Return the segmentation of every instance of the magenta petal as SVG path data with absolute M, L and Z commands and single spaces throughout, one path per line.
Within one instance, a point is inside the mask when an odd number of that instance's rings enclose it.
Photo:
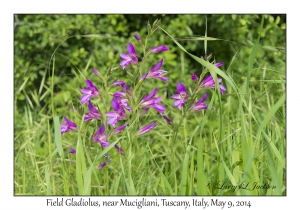
M 87 79 L 86 80 L 86 84 L 88 88 L 94 88 L 95 87 L 91 81 Z
M 126 93 L 121 91 L 115 93 L 112 95 L 116 98 L 121 98 L 126 96 Z
M 152 72 L 156 71 L 160 69 L 162 65 L 164 60 L 162 59 L 155 65 L 157 66 L 155 66 L 149 71 Z
M 204 102 L 208 96 L 208 93 L 206 93 L 200 100 L 195 103 L 195 105 L 198 105 Z
M 105 129 L 105 128 L 104 124 L 102 124 L 97 132 L 97 134 L 99 134 L 100 135 L 104 133 Z
M 161 114 L 166 110 L 165 107 L 161 104 L 155 104 L 154 107 L 157 111 Z
M 80 102 L 83 104 L 87 103 L 90 99 L 92 96 L 93 95 L 84 95 L 80 98 Z
M 123 69 L 128 65 L 132 62 L 131 61 L 125 60 L 124 60 L 120 62 L 120 66 L 121 65 Z
M 149 73 L 146 73 L 142 75 L 139 80 L 140 81 L 146 78 L 148 74 Z
M 141 41 L 142 40 L 140 36 L 138 34 L 134 34 L 134 38 L 139 41 Z
M 123 155 L 124 153 L 123 149 L 116 144 L 114 146 L 118 151 L 119 153 Z
M 73 148 L 69 148 L 69 152 L 72 154 L 76 154 L 76 150 Z
M 186 89 L 184 85 L 180 82 L 178 82 L 177 87 L 177 91 L 179 94 L 183 92 L 186 93 Z
M 70 130 L 67 125 L 63 124 L 61 124 L 61 129 L 60 130 L 61 134 L 63 134 L 69 131 Z
M 142 101 L 146 101 L 154 97 L 158 91 L 158 88 L 155 88 L 150 94 L 145 97 Z
M 171 118 L 170 118 L 167 116 L 163 114 L 162 113 L 163 118 L 167 121 L 168 124 L 172 125 L 173 124 Z
M 181 96 L 178 94 L 174 94 L 176 95 L 171 96 L 171 98 L 179 100 L 181 99 Z
M 119 127 L 115 129 L 114 134 L 117 134 L 121 132 L 125 127 L 129 126 L 129 124 L 125 124 L 121 126 L 119 126 Z
M 179 100 L 175 100 L 173 104 L 174 107 L 179 105 L 181 101 Z
M 83 89 L 79 90 L 82 91 L 80 92 L 86 95 L 88 95 L 92 93 L 93 92 L 89 89 Z
M 118 102 L 114 97 L 112 100 L 112 107 L 115 111 L 119 111 L 121 108 Z
M 153 129 L 153 128 L 157 126 L 158 125 L 154 122 L 156 121 L 153 122 L 150 124 L 141 128 L 136 135 L 139 136 L 137 135 L 141 135 L 148 132 Z
M 168 50 L 169 49 L 165 46 L 157 46 L 159 47 L 154 47 L 149 50 L 153 53 L 158 53 L 159 52 Z
M 220 67 L 223 66 L 224 63 L 223 62 L 219 62 L 215 64 L 216 67 Z
M 107 122 L 107 124 L 111 124 L 114 128 L 117 122 L 117 118 L 110 118 Z
M 130 60 L 131 59 L 129 55 L 124 53 L 120 53 L 120 57 L 121 57 L 126 60 Z
M 114 117 L 116 118 L 117 117 L 117 113 L 115 112 L 107 112 L 106 115 L 107 116 L 111 118 Z
M 193 74 L 191 77 L 193 81 L 197 81 L 198 79 L 197 75 L 194 73 Z
M 99 170 L 103 168 L 106 164 L 106 162 L 104 162 L 100 164 L 98 168 Z
M 220 91 L 223 95 L 226 90 L 226 88 L 222 85 L 220 83 L 219 87 L 220 85 Z
M 127 84 L 123 81 L 120 80 L 112 83 L 112 84 L 116 86 L 121 86 Z
M 89 102 L 88 107 L 91 112 L 94 112 L 99 114 L 99 112 L 93 105 L 89 100 Z
M 127 47 L 127 50 L 129 54 L 133 54 L 136 55 L 136 53 L 134 47 L 130 42 Z
M 100 75 L 100 73 L 97 69 L 93 68 L 92 70 L 96 75 Z
M 160 76 L 160 77 L 157 78 L 165 82 L 168 82 L 168 78 Z
M 213 75 L 210 75 L 204 79 L 203 80 L 201 83 L 202 84 L 204 84 L 213 79 L 212 76 Z

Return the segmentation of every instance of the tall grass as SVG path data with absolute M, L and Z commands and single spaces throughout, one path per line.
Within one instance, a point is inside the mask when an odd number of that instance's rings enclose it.
M 113 138 L 110 146 L 104 149 L 92 142 L 92 136 L 99 127 L 99 123 L 93 122 L 86 124 L 77 114 L 66 109 L 64 113 L 59 113 L 56 108 L 55 97 L 55 89 L 60 81 L 54 81 L 55 61 L 54 55 L 51 63 L 52 77 L 51 83 L 47 84 L 43 78 L 38 92 L 26 90 L 26 80 L 15 94 L 16 98 L 21 90 L 25 94 L 27 104 L 24 110 L 19 110 L 15 106 L 15 123 L 15 137 L 14 141 L 15 155 L 14 162 L 15 166 L 14 181 L 15 195 L 286 195 L 286 181 L 285 90 L 285 69 L 276 72 L 272 69 L 263 68 L 255 69 L 256 56 L 259 50 L 263 50 L 259 43 L 259 38 L 252 48 L 252 52 L 249 58 L 246 78 L 237 83 L 233 80 L 234 70 L 229 67 L 223 71 L 206 61 L 188 52 L 181 43 L 161 28 L 164 33 L 174 41 L 182 53 L 181 62 L 184 62 L 185 56 L 189 56 L 208 69 L 216 82 L 220 76 L 227 89 L 224 95 L 220 95 L 218 81 L 216 89 L 210 91 L 209 107 L 206 111 L 189 114 L 182 118 L 183 113 L 172 107 L 173 100 L 164 96 L 164 105 L 172 112 L 173 127 L 166 124 L 160 117 L 157 121 L 158 126 L 150 133 L 137 138 L 132 132 L 141 121 L 137 118 L 125 130 L 122 135 Z M 103 105 L 98 105 L 105 122 L 105 113 L 109 110 L 111 91 L 105 77 L 101 75 L 97 84 L 101 89 Z M 75 118 L 79 126 L 79 132 L 61 136 L 60 131 L 60 119 L 67 113 Z M 91 57 L 83 71 L 74 68 L 74 77 L 82 81 L 89 74 Z M 109 152 L 113 161 L 101 170 L 97 169 L 103 155 Z M 186 70 L 182 64 L 181 71 L 183 81 L 190 85 L 190 75 L 185 74 Z M 113 148 L 115 144 L 121 145 L 125 152 L 124 156 L 117 153 Z M 67 152 L 70 146 L 76 147 L 77 152 L 75 156 Z M 205 42 L 205 48 L 213 39 L 206 36 L 201 40 Z M 255 183 L 261 186 L 269 184 L 270 188 L 263 187 L 252 189 Z M 47 94 L 51 94 L 51 101 L 42 101 Z M 238 62 L 238 51 L 233 58 L 231 62 Z M 156 84 L 149 82 L 148 87 L 154 88 Z M 229 186 L 243 186 L 234 190 Z M 142 88 L 138 88 L 133 91 L 142 92 Z M 44 113 L 51 106 L 51 112 Z M 149 121 L 155 118 L 149 115 Z M 210 109 L 215 106 L 215 110 Z

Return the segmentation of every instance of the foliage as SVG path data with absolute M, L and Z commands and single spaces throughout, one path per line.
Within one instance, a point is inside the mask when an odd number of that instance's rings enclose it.
M 90 191 L 92 195 L 126 195 L 130 194 L 147 195 L 239 195 L 285 195 L 285 189 L 285 67 L 285 15 L 174 15 L 131 15 L 15 15 L 14 69 L 15 111 L 15 194 L 40 195 L 76 195 Z M 174 39 L 169 36 L 162 30 L 158 29 L 149 41 L 149 46 L 167 45 L 170 50 L 162 54 L 155 54 L 149 60 L 144 69 L 151 69 L 163 56 L 164 60 L 163 69 L 168 71 L 169 84 L 153 81 L 143 84 L 146 90 L 152 90 L 158 86 L 162 91 L 163 103 L 167 110 L 167 114 L 172 117 L 174 124 L 179 124 L 182 113 L 172 106 L 173 100 L 169 97 L 175 93 L 177 81 L 182 81 L 188 88 L 189 94 L 194 84 L 190 77 L 192 73 L 202 74 L 203 70 L 201 61 L 194 58 L 212 54 L 212 60 L 225 62 L 222 69 L 227 78 L 223 78 L 223 83 L 229 91 L 219 99 L 215 91 L 209 91 L 215 111 L 187 115 L 179 129 L 177 140 L 175 142 L 169 127 L 161 127 L 133 144 L 127 138 L 131 134 L 127 134 L 113 140 L 120 142 L 126 152 L 130 148 L 130 153 L 124 157 L 112 153 L 113 165 L 100 172 L 93 170 L 91 158 L 104 152 L 100 147 L 93 147 L 91 140 L 92 136 L 99 127 L 99 123 L 89 124 L 94 128 L 87 131 L 81 139 L 74 133 L 62 138 L 61 148 L 56 145 L 60 138 L 54 135 L 54 116 L 70 116 L 79 124 L 83 120 L 70 110 L 70 106 L 74 106 L 81 115 L 87 111 L 79 101 L 81 88 L 85 87 L 85 79 L 91 77 L 93 68 L 98 69 L 102 75 L 107 75 L 107 85 L 118 79 L 128 81 L 127 73 L 120 68 L 120 52 L 126 52 L 126 43 L 131 42 L 138 46 L 132 34 L 137 33 L 143 38 L 147 33 L 147 24 L 152 22 L 161 17 L 161 28 L 168 32 Z M 247 173 L 271 185 L 279 185 L 281 189 L 243 192 L 208 188 L 197 183 L 217 183 L 221 180 L 231 183 L 247 179 Z M 80 144 L 88 156 L 81 156 L 82 166 L 80 173 L 94 177 L 89 188 L 81 189 L 74 174 L 78 173 L 78 159 L 67 153 L 67 148 Z M 105 97 L 98 101 L 100 110 L 108 111 L 113 90 L 108 88 Z M 204 41 L 198 38 L 206 34 L 221 40 L 207 41 L 207 50 Z M 93 81 L 100 90 L 105 88 L 104 82 L 93 76 Z M 137 55 L 142 55 L 142 50 L 136 47 Z M 65 153 L 65 157 L 60 156 L 62 148 Z M 264 24 L 260 28 L 263 16 Z M 234 86 L 230 82 L 232 77 Z M 143 90 L 143 94 L 150 93 Z M 161 125 L 166 123 L 160 120 Z

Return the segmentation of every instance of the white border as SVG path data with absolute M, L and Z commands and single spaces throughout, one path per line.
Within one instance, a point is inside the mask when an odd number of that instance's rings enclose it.
M 13 14 L 16 13 L 123 13 L 171 13 L 175 14 L 180 13 L 201 13 L 205 14 L 216 13 L 272 13 L 287 13 L 287 69 L 287 91 L 287 115 L 288 119 L 287 124 L 287 158 L 288 162 L 287 169 L 287 197 L 216 197 L 222 200 L 232 201 L 243 200 L 251 200 L 252 204 L 251 209 L 259 209 L 266 208 L 279 209 L 298 206 L 298 199 L 299 183 L 296 177 L 299 175 L 299 166 L 297 154 L 299 154 L 299 140 L 297 136 L 299 128 L 298 120 L 299 112 L 298 94 L 299 74 L 300 70 L 298 66 L 299 54 L 299 12 L 296 11 L 297 5 L 287 1 L 262 1 L 255 0 L 243 2 L 237 0 L 231 1 L 188 1 L 163 1 L 159 0 L 143 1 L 103 1 L 99 0 L 87 1 L 80 1 L 76 0 L 70 1 L 55 0 L 49 1 L 35 1 L 31 0 L 23 1 L 1 1 L 1 31 L 0 35 L 1 47 L 1 77 L 0 87 L 2 91 L 1 111 L 1 150 L 0 154 L 1 168 L 0 190 L 1 196 L 1 208 L 8 209 L 29 207 L 32 209 L 40 209 L 46 206 L 46 199 L 55 197 L 13 197 L 13 86 Z M 120 197 L 91 197 L 95 200 L 109 200 L 120 199 Z M 193 197 L 165 197 L 170 200 L 190 199 Z M 207 201 L 211 197 L 204 197 Z M 81 197 L 73 197 L 78 200 Z M 79 209 L 88 207 L 76 207 Z M 129 197 L 132 198 L 142 198 L 140 197 Z M 131 207 L 126 209 L 136 209 Z M 166 207 L 166 209 L 171 209 L 171 207 Z

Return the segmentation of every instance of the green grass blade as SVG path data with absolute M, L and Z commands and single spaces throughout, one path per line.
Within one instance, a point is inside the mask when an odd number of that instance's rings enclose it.
M 92 171 L 94 168 L 94 164 L 92 164 L 87 171 L 85 176 L 84 183 L 83 191 L 83 195 L 91 195 L 91 177 Z
M 54 124 L 55 138 L 55 142 L 58 153 L 61 158 L 64 159 L 64 154 L 62 146 L 62 142 L 60 130 L 60 124 L 59 117 L 57 116 L 55 116 L 54 120 Z

